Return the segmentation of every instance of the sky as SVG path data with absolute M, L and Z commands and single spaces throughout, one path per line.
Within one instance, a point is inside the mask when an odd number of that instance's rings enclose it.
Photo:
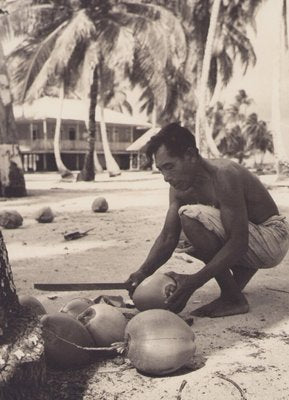
M 253 98 L 254 102 L 252 106 L 257 111 L 259 118 L 269 121 L 271 117 L 271 107 L 273 76 L 273 63 L 277 56 L 274 52 L 278 46 L 278 30 L 277 28 L 279 23 L 276 4 L 279 0 L 268 0 L 260 8 L 256 18 L 257 28 L 257 32 L 250 32 L 250 38 L 256 53 L 257 61 L 255 67 L 250 67 L 244 77 L 241 73 L 239 69 L 225 92 L 226 99 L 235 95 L 239 89 L 245 89 L 249 97 Z M 287 119 L 286 115 L 288 106 L 289 79 L 287 77 L 289 70 L 289 59 L 288 54 L 283 54 L 282 61 L 282 116 Z
M 240 69 L 235 75 L 228 87 L 224 92 L 225 97 L 229 98 L 235 95 L 239 89 L 245 89 L 248 95 L 254 101 L 251 107 L 252 112 L 257 112 L 259 119 L 267 121 L 270 129 L 272 98 L 272 88 L 274 83 L 273 72 L 274 63 L 277 60 L 280 42 L 280 37 L 278 33 L 279 22 L 277 2 L 283 0 L 268 0 L 262 6 L 259 11 L 256 18 L 257 29 L 256 33 L 251 32 L 250 37 L 256 53 L 257 61 L 255 67 L 249 69 L 245 76 L 240 73 Z M 281 108 L 281 128 L 284 148 L 289 158 L 289 115 L 288 111 L 289 105 L 289 50 L 284 50 L 284 43 L 281 42 L 283 50 L 281 61 L 281 92 L 280 96 Z

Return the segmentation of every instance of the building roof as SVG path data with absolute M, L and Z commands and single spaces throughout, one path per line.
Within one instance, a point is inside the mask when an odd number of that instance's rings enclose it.
M 26 103 L 22 105 L 14 105 L 14 114 L 16 119 L 38 120 L 51 119 L 57 118 L 59 111 L 59 98 L 43 97 L 31 103 Z M 63 120 L 88 121 L 89 107 L 89 102 L 73 99 L 65 99 L 61 116 Z M 151 124 L 145 121 L 135 117 L 108 109 L 104 109 L 104 114 L 105 122 L 107 123 L 146 127 L 151 127 Z M 97 105 L 96 110 L 96 121 L 100 122 L 100 109 Z
M 134 142 L 129 146 L 128 146 L 126 150 L 129 151 L 137 151 L 141 150 L 142 147 L 146 145 L 146 144 L 150 139 L 150 138 L 156 134 L 157 134 L 160 129 L 161 128 L 157 127 L 155 128 L 151 128 L 147 131 Z

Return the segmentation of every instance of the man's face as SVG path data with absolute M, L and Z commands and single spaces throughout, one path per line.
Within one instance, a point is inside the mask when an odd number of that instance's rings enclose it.
M 161 145 L 155 154 L 156 166 L 162 174 L 164 178 L 164 180 L 177 190 L 183 191 L 188 189 L 191 185 L 193 180 L 192 173 L 193 165 L 192 160 L 192 156 L 189 152 L 185 153 L 182 157 L 175 156 L 171 156 L 165 145 Z

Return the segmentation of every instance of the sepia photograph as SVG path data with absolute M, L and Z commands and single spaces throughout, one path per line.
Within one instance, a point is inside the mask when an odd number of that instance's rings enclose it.
M 288 400 L 289 318 L 289 64 L 289 2 L 284 0 L 0 0 L 0 400 Z

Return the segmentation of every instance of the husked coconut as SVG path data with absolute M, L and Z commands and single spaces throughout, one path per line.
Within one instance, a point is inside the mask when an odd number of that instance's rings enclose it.
M 127 356 L 136 369 L 146 373 L 158 376 L 166 375 L 178 370 L 183 367 L 191 368 L 193 364 L 196 349 L 195 340 L 195 335 L 189 326 L 177 315 L 167 310 L 156 309 L 142 312 L 138 314 L 129 321 L 125 330 L 125 343 L 124 347 Z
M 123 314 L 119 310 L 112 306 L 107 304 L 95 304 L 87 308 L 83 313 L 78 316 L 78 320 L 83 324 L 90 333 L 94 340 L 96 346 L 109 346 L 115 342 L 123 341 L 125 329 L 127 321 Z
M 94 303 L 91 299 L 87 298 L 74 298 L 64 305 L 59 311 L 60 312 L 68 314 L 75 318 L 76 318 L 86 309 L 90 306 L 94 304 Z
M 43 207 L 35 213 L 35 220 L 39 222 L 40 223 L 49 223 L 53 221 L 54 219 L 54 214 L 51 209 L 50 207 Z
M 37 315 L 41 315 L 46 314 L 46 311 L 44 307 L 40 301 L 35 297 L 31 295 L 19 295 L 18 297 L 20 305 L 27 307 L 33 310 Z
M 1 211 L 0 214 L 0 226 L 1 226 L 7 229 L 13 229 L 17 228 L 22 225 L 23 221 L 23 217 L 15 210 L 12 210 L 8 211 Z
M 133 294 L 132 299 L 135 305 L 138 310 L 142 311 L 150 309 L 164 309 L 168 308 L 165 302 L 168 298 L 174 291 L 176 288 L 176 283 L 173 278 L 165 274 L 161 273 L 155 273 L 144 280 L 138 285 Z
M 104 197 L 99 197 L 95 199 L 92 204 L 92 211 L 95 212 L 106 212 L 108 209 L 108 203 Z
M 85 347 L 93 347 L 93 339 L 85 327 L 81 323 L 71 316 L 63 313 L 55 313 L 53 314 L 46 314 L 41 319 L 43 332 L 45 355 L 45 357 L 49 365 L 55 368 L 76 368 L 88 364 L 91 359 L 89 350 L 82 349 Z

